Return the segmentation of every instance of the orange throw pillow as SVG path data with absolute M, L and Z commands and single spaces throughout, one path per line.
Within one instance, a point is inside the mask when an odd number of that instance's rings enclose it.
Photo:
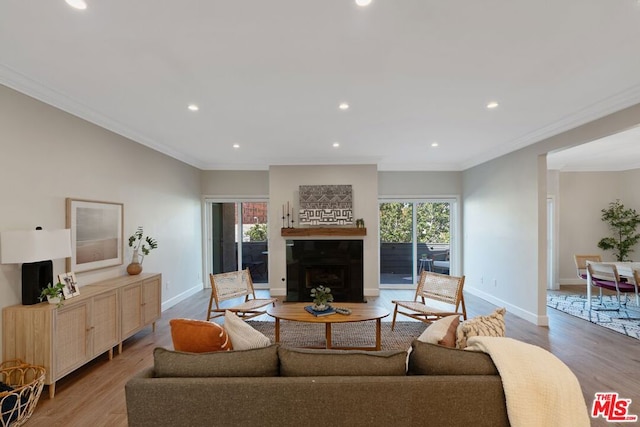
M 197 320 L 179 318 L 170 320 L 171 333 L 174 349 L 178 351 L 197 353 L 232 350 L 232 345 L 227 333 L 222 326 L 212 322 Z

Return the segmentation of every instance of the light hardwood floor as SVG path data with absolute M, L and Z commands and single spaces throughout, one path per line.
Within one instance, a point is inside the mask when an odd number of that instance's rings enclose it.
M 109 361 L 106 354 L 57 382 L 55 399 L 49 399 L 45 389 L 34 414 L 27 426 L 107 426 L 116 427 L 127 426 L 124 384 L 135 372 L 152 365 L 152 349 L 158 346 L 171 348 L 171 340 L 168 319 L 180 317 L 205 319 L 209 290 L 204 290 L 164 312 L 154 333 L 148 328 L 125 341 L 123 353 Z M 614 391 L 619 393 L 620 397 L 633 399 L 630 413 L 640 415 L 640 341 L 625 336 L 560 312 L 549 309 L 550 327 L 538 327 L 507 312 L 506 320 L 508 336 L 548 349 L 569 366 L 579 379 L 587 405 L 590 409 L 595 391 Z M 368 298 L 369 303 L 383 306 L 392 311 L 391 299 L 412 299 L 412 291 L 383 290 L 380 297 Z M 471 295 L 465 295 L 469 317 L 490 313 L 495 307 L 489 303 Z M 600 419 L 593 421 L 592 426 L 615 426 Z M 401 320 L 411 320 L 403 315 Z

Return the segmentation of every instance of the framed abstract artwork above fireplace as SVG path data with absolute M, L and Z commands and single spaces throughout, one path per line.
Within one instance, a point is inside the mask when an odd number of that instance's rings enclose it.
M 299 214 L 299 225 L 350 225 L 353 223 L 352 198 L 352 185 L 299 185 L 299 201 L 300 205 Z

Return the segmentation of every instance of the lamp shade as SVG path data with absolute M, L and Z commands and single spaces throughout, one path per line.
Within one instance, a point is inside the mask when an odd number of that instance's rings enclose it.
M 0 262 L 3 264 L 20 263 L 26 263 L 71 257 L 71 234 L 69 229 L 60 229 L 58 230 L 30 230 L 4 231 L 0 233 Z

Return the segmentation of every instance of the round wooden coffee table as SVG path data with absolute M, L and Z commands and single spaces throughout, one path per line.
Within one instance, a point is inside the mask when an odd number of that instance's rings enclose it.
M 311 323 L 325 323 L 326 347 L 324 348 L 331 349 L 381 350 L 381 319 L 389 315 L 389 311 L 379 307 L 365 303 L 334 303 L 335 307 L 347 308 L 351 310 L 351 314 L 345 315 L 336 313 L 329 315 L 316 317 L 305 310 L 305 307 L 311 304 L 310 303 L 283 303 L 267 309 L 267 313 L 271 316 L 275 318 L 275 338 L 276 342 L 280 342 L 280 320 L 284 320 Z M 335 323 L 342 323 L 371 321 L 376 320 L 376 343 L 375 347 L 333 347 L 331 339 L 331 325 Z

